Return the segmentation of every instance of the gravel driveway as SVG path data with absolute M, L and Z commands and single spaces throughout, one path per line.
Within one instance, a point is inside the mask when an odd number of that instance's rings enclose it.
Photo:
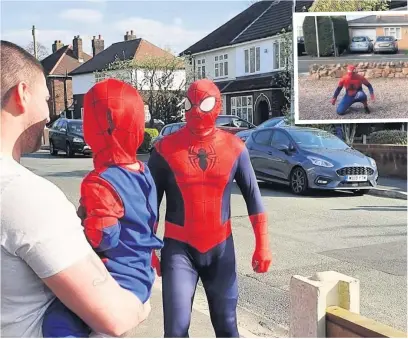
M 344 119 L 400 119 L 404 118 L 408 120 L 408 78 L 387 78 L 369 79 L 373 87 L 376 98 L 375 102 L 367 101 L 372 114 L 365 114 L 362 103 L 356 103 L 342 116 L 336 114 L 336 108 L 330 102 L 338 83 L 339 79 L 332 79 L 310 80 L 307 76 L 299 77 L 298 86 L 299 110 L 299 120 L 321 120 Z M 336 101 L 336 105 L 340 102 L 345 92 L 344 88 Z M 369 96 L 368 89 L 363 85 L 365 93 Z

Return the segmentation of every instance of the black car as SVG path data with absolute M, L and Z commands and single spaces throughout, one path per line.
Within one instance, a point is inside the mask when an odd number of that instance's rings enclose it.
M 160 133 L 157 137 L 153 139 L 151 143 L 151 147 L 149 151 L 152 152 L 153 149 L 155 144 L 164 137 L 168 135 L 172 134 L 182 128 L 187 123 L 183 122 L 177 122 L 179 123 L 174 123 L 164 126 Z
M 54 122 L 52 126 L 49 131 L 49 135 L 50 155 L 57 155 L 59 151 L 64 151 L 67 157 L 71 157 L 78 153 L 86 155 L 90 155 L 91 151 L 90 147 L 85 143 L 83 135 L 83 120 L 76 120 L 61 118 Z

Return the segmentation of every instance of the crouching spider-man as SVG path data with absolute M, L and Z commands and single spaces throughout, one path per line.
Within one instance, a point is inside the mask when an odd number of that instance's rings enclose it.
M 368 115 L 370 112 L 367 102 L 367 96 L 363 90 L 362 86 L 363 84 L 368 87 L 370 94 L 371 100 L 375 101 L 374 90 L 372 86 L 365 77 L 360 75 L 356 73 L 356 67 L 350 64 L 347 68 L 347 74 L 341 78 L 331 100 L 332 105 L 335 105 L 337 98 L 341 91 L 344 86 L 346 91 L 346 92 L 342 100 L 337 108 L 337 115 L 344 115 L 346 112 L 354 103 L 359 102 L 363 103 L 365 111 Z
M 255 235 L 255 250 L 252 260 L 252 266 L 255 272 L 263 273 L 268 271 L 272 258 L 269 246 L 267 218 L 254 172 L 244 143 L 235 136 L 216 128 L 215 122 L 221 108 L 221 99 L 219 90 L 213 82 L 205 79 L 194 82 L 189 88 L 185 102 L 186 116 L 186 126 L 175 133 L 168 136 L 156 144 L 148 163 L 155 181 L 158 193 L 158 207 L 166 192 L 166 207 L 164 241 L 164 246 L 161 252 L 161 272 L 163 280 L 164 337 L 188 337 L 192 304 L 198 280 L 200 277 L 207 295 L 212 323 L 217 337 L 239 337 L 236 314 L 238 294 L 235 254 L 231 226 L 230 198 L 235 179 L 245 199 L 249 215 Z

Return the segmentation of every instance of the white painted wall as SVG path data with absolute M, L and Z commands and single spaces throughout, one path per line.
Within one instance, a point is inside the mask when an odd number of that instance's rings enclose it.
M 72 85 L 73 95 L 80 94 L 85 94 L 96 82 L 94 73 L 84 74 L 76 75 L 72 76 Z M 113 77 L 117 77 L 119 74 L 119 78 L 130 82 L 132 78 L 137 81 L 137 84 L 142 84 L 143 79 L 144 75 L 143 71 L 134 71 L 113 71 L 109 72 L 109 76 Z M 181 70 L 174 72 L 174 76 L 173 85 L 171 89 L 175 90 L 178 89 L 185 84 L 186 74 L 184 70 Z M 142 88 L 146 90 L 150 89 L 147 85 Z M 137 78 L 134 78 L 136 74 Z
M 185 89 L 186 83 L 186 71 L 184 70 L 179 70 L 172 73 L 172 86 L 168 89 L 173 90 L 177 90 L 181 88 Z M 145 74 L 143 70 L 137 70 L 136 73 L 136 82 L 139 89 L 146 90 L 150 90 L 150 85 L 146 82 L 144 82 Z M 156 79 L 160 80 L 160 79 L 163 74 L 163 72 L 158 72 Z M 158 89 L 158 86 L 154 86 L 155 89 Z M 148 80 L 150 76 L 148 73 Z

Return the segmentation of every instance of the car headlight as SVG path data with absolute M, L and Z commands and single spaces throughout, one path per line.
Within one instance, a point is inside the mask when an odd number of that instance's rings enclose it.
M 82 143 L 83 141 L 83 139 L 78 137 L 74 137 L 73 140 L 73 142 L 78 143 Z
M 333 164 L 327 161 L 316 157 L 308 156 L 307 158 L 316 166 L 325 167 L 329 168 L 334 166 Z
M 368 158 L 370 163 L 373 168 L 377 168 L 376 161 L 374 159 L 370 158 Z

